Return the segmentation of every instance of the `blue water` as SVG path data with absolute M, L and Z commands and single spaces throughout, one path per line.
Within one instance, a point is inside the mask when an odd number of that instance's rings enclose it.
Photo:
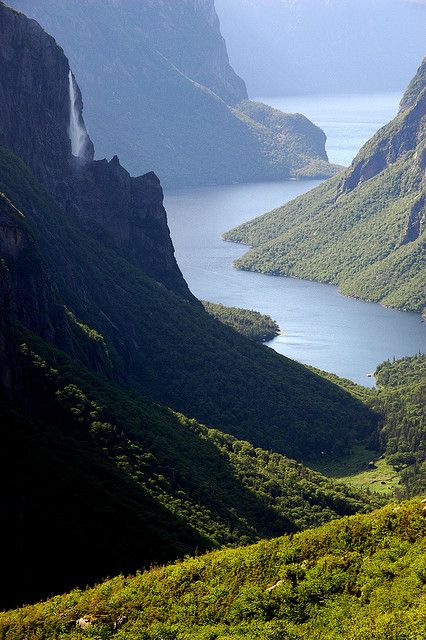
M 375 94 L 339 95 L 323 96 L 319 95 L 309 96 L 294 96 L 279 98 L 260 97 L 255 99 L 281 110 L 292 113 L 298 112 L 303 114 L 324 130 L 327 136 L 327 142 L 326 147 L 330 162 L 348 166 L 360 148 L 379 128 L 388 122 L 397 114 L 401 93 L 377 93 Z
M 272 316 L 279 324 L 283 333 L 268 344 L 277 351 L 299 361 L 332 372 L 368 386 L 375 384 L 370 375 L 379 363 L 389 358 L 413 354 L 426 351 L 426 326 L 419 315 L 387 309 L 377 304 L 360 301 L 342 296 L 334 286 L 290 278 L 275 277 L 235 270 L 231 263 L 246 251 L 242 246 L 221 241 L 221 235 L 224 231 L 292 199 L 317 185 L 318 181 L 284 181 L 174 190 L 167 193 L 165 203 L 178 262 L 191 289 L 197 297 L 228 305 L 254 309 Z M 312 118 L 315 110 L 328 136 L 330 160 L 348 163 L 371 133 L 390 119 L 396 110 L 400 96 L 382 94 L 378 97 L 340 96 L 324 99 L 301 97 L 299 104 L 294 97 L 288 110 L 303 111 Z M 350 126 L 343 125 L 347 120 Z M 351 135 L 345 133 L 349 128 Z

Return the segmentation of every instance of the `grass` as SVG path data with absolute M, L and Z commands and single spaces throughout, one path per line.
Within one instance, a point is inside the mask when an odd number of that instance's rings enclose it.
M 382 456 L 376 459 L 377 452 L 372 451 L 361 445 L 355 445 L 350 456 L 333 460 L 329 460 L 312 465 L 314 469 L 324 474 L 343 481 L 351 486 L 355 488 L 367 488 L 376 493 L 384 495 L 392 495 L 399 483 L 400 479 L 400 474 L 394 467 L 387 462 L 386 457 Z M 374 466 L 369 467 L 370 462 L 374 462 Z

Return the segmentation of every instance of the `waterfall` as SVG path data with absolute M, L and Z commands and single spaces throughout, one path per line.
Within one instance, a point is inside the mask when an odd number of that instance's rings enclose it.
M 74 78 L 70 69 L 69 72 L 69 85 L 70 107 L 69 138 L 70 136 L 72 153 L 75 157 L 81 157 L 84 151 L 87 139 L 87 134 L 85 129 L 81 124 L 77 101 L 77 97 Z

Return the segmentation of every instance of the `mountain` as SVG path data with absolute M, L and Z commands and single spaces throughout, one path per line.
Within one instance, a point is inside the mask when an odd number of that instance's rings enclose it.
M 93 161 L 93 146 L 83 122 L 81 93 L 62 49 L 37 23 L 1 4 L 0 9 L 0 291 L 0 384 L 2 512 L 7 522 L 3 576 L 8 588 L 1 606 L 37 598 L 114 574 L 177 558 L 187 553 L 296 530 L 371 506 L 370 496 L 348 489 L 279 454 L 319 457 L 337 446 L 343 451 L 377 429 L 378 416 L 350 394 L 315 373 L 242 336 L 211 316 L 191 294 L 175 261 L 159 180 L 152 172 L 133 179 L 117 159 Z
M 255 639 L 305 640 L 314 638 L 352 640 L 408 640 L 425 637 L 425 547 L 426 521 L 424 504 L 417 500 L 397 505 L 393 504 L 367 515 L 356 515 L 299 534 L 261 542 L 248 548 L 230 549 L 188 559 L 175 565 L 156 567 L 132 577 L 119 576 L 85 591 L 77 590 L 33 606 L 0 614 L 0 629 L 9 640 L 96 637 L 132 640 L 169 638 L 173 640 L 215 638 L 219 640 L 242 638 Z
M 426 117 L 426 61 L 423 62 L 401 101 L 401 106 L 397 117 L 376 133 L 361 150 L 348 169 L 310 192 L 283 206 L 225 234 L 225 239 L 251 245 L 252 249 L 235 263 L 238 268 L 312 279 L 338 284 L 344 294 L 380 302 L 386 305 L 422 312 L 426 306 L 425 235 L 425 179 L 426 157 L 425 137 Z
M 374 417 L 333 385 L 310 373 L 306 368 L 245 339 L 212 318 L 189 291 L 174 258 L 159 181 L 152 172 L 132 179 L 117 159 L 93 161 L 90 139 L 78 158 L 73 155 L 69 136 L 70 108 L 69 65 L 61 48 L 33 21 L 4 7 L 0 8 L 3 47 L 0 52 L 5 73 L 1 75 L 0 140 L 27 163 L 35 176 L 5 147 L 0 154 L 0 192 L 4 194 L 2 252 L 10 274 L 11 311 L 30 330 L 105 375 L 201 421 L 262 446 L 296 456 L 315 455 L 339 444 L 343 449 L 354 439 L 374 428 Z M 77 101 L 77 116 L 85 136 L 81 96 L 73 78 Z M 87 349 L 78 344 L 83 330 L 89 339 Z M 22 65 L 22 54 L 35 62 Z M 15 86 L 26 88 L 17 92 Z
M 410 3 L 405 0 L 231 0 L 216 0 L 216 7 L 233 66 L 246 81 L 250 96 L 289 96 L 305 94 L 367 93 L 386 91 L 400 91 L 408 83 L 412 70 L 425 53 L 424 34 L 426 27 L 426 3 Z M 254 62 L 248 51 L 256 51 L 256 58 Z
M 263 116 L 259 122 L 254 105 L 249 109 L 245 84 L 231 68 L 212 0 L 163 1 L 79 0 L 73 2 L 45 0 L 36 3 L 25 0 L 13 0 L 12 6 L 35 18 L 64 45 L 86 100 L 85 113 L 89 129 L 101 157 L 118 154 L 132 174 L 154 170 L 164 186 L 211 184 L 283 179 L 291 177 L 329 177 L 337 169 L 327 162 L 324 133 L 300 114 L 289 114 L 278 123 L 274 111 L 263 104 L 262 111 L 276 122 L 270 127 Z

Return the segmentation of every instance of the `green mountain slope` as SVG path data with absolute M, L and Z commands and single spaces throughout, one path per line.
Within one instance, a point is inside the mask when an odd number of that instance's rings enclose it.
M 422 503 L 415 501 L 398 506 L 392 505 L 367 515 L 353 516 L 292 536 L 262 542 L 253 547 L 217 552 L 128 578 L 121 576 L 87 591 L 75 591 L 40 604 L 0 615 L 0 628 L 9 640 L 98 637 L 102 638 L 159 640 L 165 638 L 173 640 L 246 638 L 250 639 L 291 640 L 319 638 L 327 640 L 418 640 L 426 635 L 426 516 Z
M 425 132 L 426 92 L 424 62 L 402 100 L 400 112 L 394 120 L 383 128 L 363 147 L 349 169 L 310 192 L 283 206 L 225 234 L 225 239 L 251 245 L 252 249 L 235 263 L 238 268 L 319 280 L 338 284 L 343 293 L 382 303 L 391 306 L 422 312 L 426 302 L 425 239 L 425 170 L 426 164 Z
M 1 606 L 36 598 L 78 584 L 86 584 L 111 574 L 173 559 L 198 549 L 203 550 L 227 544 L 239 544 L 307 527 L 366 508 L 376 502 L 364 494 L 350 489 L 277 454 L 264 451 L 215 430 L 210 430 L 195 421 L 111 384 L 20 327 L 10 330 L 9 353 L 20 373 L 20 404 L 2 393 L 0 400 L 2 431 L 1 479 L 5 501 L 2 514 L 9 524 L 4 540 L 10 552 L 3 565 L 3 575 L 9 585 Z
M 426 492 L 426 378 L 425 373 L 426 355 L 420 354 L 391 362 L 387 361 L 379 365 L 375 373 L 377 389 L 368 389 L 328 373 L 318 372 L 323 376 L 345 389 L 363 402 L 380 416 L 378 430 L 364 444 L 368 448 L 355 447 L 350 455 L 337 455 L 315 464 L 315 468 L 324 473 L 348 482 L 354 487 L 361 486 L 368 487 L 385 479 L 378 470 L 376 475 L 368 464 L 372 457 L 376 460 L 378 467 L 386 467 L 385 475 L 397 481 L 389 484 L 386 490 L 394 493 L 399 497 L 407 498 Z M 361 449 L 362 457 L 357 456 L 356 451 Z
M 179 296 L 145 275 L 139 268 L 81 229 L 71 217 L 65 218 L 62 211 L 34 179 L 26 168 L 7 150 L 0 151 L 0 189 L 24 216 L 18 216 L 15 209 L 5 209 L 3 257 L 10 272 L 16 316 L 30 329 L 52 342 L 93 369 L 200 421 L 263 447 L 301 458 L 319 456 L 320 452 L 336 448 L 343 450 L 375 429 L 375 416 L 347 393 L 298 364 L 246 339 L 210 316 L 198 301 Z M 89 341 L 93 347 L 81 348 L 80 335 L 88 333 L 87 326 L 99 334 L 98 339 Z
M 418 355 L 391 362 L 386 362 L 379 366 L 376 372 L 376 377 L 379 388 L 377 395 L 377 401 L 371 405 L 373 409 L 378 410 L 386 417 L 380 429 L 380 439 L 388 460 L 397 468 L 402 470 L 401 477 L 402 487 L 398 493 L 404 496 L 411 496 L 426 491 L 426 355 Z

